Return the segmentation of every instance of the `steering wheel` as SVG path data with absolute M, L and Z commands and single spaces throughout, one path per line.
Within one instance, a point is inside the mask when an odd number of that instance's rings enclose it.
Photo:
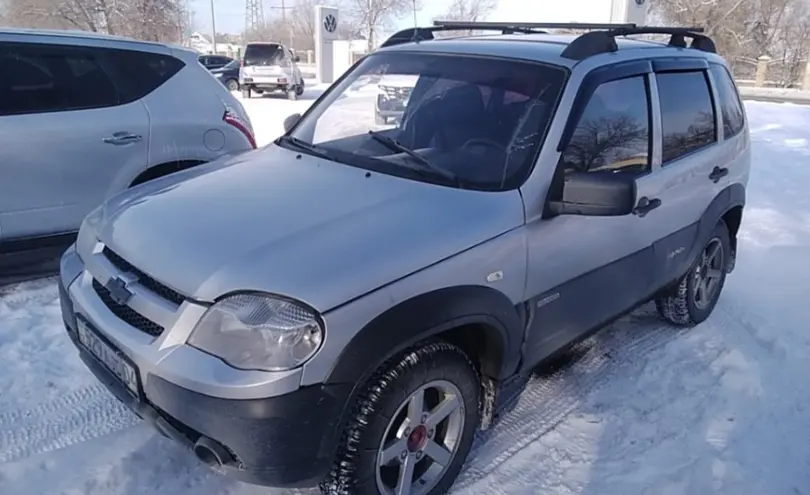
M 491 139 L 487 138 L 472 138 L 464 143 L 461 147 L 462 150 L 473 147 L 478 146 L 482 146 L 494 148 L 497 150 L 505 153 L 507 149 L 505 146 Z

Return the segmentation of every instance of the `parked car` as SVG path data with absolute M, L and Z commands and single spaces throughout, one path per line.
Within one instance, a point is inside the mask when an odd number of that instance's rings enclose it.
M 0 271 L 36 262 L 42 248 L 53 247 L 63 250 L 72 243 L 83 218 L 104 200 L 135 185 L 233 153 L 256 148 L 250 121 L 239 101 L 225 89 L 197 61 L 197 53 L 161 44 L 80 32 L 38 31 L 1 29 L 0 36 L 0 232 Z
M 283 92 L 291 99 L 296 99 L 303 94 L 305 87 L 304 79 L 297 64 L 301 59 L 281 43 L 273 42 L 252 42 L 245 46 L 240 73 L 239 82 L 244 98 L 250 98 L 253 93 L 260 94 L 267 92 Z
M 725 60 L 716 54 L 713 41 L 695 29 L 593 25 L 582 36 L 543 34 L 544 24 L 442 23 L 434 28 L 401 31 L 351 69 L 304 114 L 287 118 L 284 135 L 263 150 L 178 173 L 116 196 L 86 218 L 75 246 L 63 256 L 59 291 L 67 330 L 88 367 L 126 404 L 168 436 L 190 447 L 201 461 L 241 480 L 264 485 L 298 487 L 320 484 L 323 493 L 380 494 L 446 494 L 463 466 L 477 430 L 489 428 L 501 401 L 500 388 L 644 302 L 653 301 L 662 318 L 677 326 L 695 326 L 711 314 L 734 263 L 750 168 L 751 148 L 745 113 Z M 378 132 L 369 106 L 377 93 L 357 90 L 357 81 L 379 73 L 417 78 L 399 124 Z M 432 40 L 434 30 L 522 31 L 522 33 Z M 624 38 L 650 32 L 670 34 L 669 44 Z
M 230 91 L 238 91 L 240 87 L 239 82 L 240 62 L 235 60 L 220 68 L 211 70 L 211 73 Z
M 392 76 L 382 77 L 378 84 L 379 93 L 375 101 L 374 112 L 375 110 L 375 122 L 379 125 L 388 125 L 392 120 L 395 124 L 400 121 L 404 110 L 407 105 L 411 92 L 417 81 L 417 77 L 408 75 L 394 75 Z
M 198 58 L 199 62 L 208 70 L 212 70 L 221 68 L 229 64 L 235 60 L 230 57 L 218 55 L 200 55 Z

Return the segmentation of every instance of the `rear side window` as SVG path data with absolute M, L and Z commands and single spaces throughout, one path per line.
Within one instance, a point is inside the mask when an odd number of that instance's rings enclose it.
M 124 95 L 125 103 L 138 100 L 152 92 L 169 80 L 184 67 L 185 63 L 174 57 L 162 54 L 128 50 L 104 50 L 110 53 L 107 61 L 114 72 Z
M 249 44 L 245 50 L 245 64 L 250 65 L 269 65 L 278 61 L 283 58 L 284 53 L 279 44 Z
M 726 139 L 739 133 L 744 128 L 744 112 L 737 92 L 734 84 L 727 70 L 721 66 L 712 66 L 711 71 L 716 87 L 719 98 L 719 104 L 722 115 L 724 131 L 724 138 Z
M 13 115 L 93 109 L 115 106 L 121 103 L 122 97 L 103 65 L 102 57 L 97 50 L 91 48 L 23 43 L 2 43 L 0 47 L 0 87 L 0 115 Z
M 663 165 L 717 141 L 714 109 L 705 71 L 690 71 L 686 72 L 662 73 L 656 74 L 661 111 L 663 140 L 662 161 Z
M 602 83 L 593 93 L 562 156 L 564 172 L 592 172 L 605 171 L 638 174 L 648 171 L 650 167 L 649 151 L 650 117 L 647 85 L 644 75 Z

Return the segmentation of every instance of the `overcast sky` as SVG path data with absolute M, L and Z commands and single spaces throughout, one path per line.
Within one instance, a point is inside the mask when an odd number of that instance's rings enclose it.
M 517 21 L 528 22 L 535 21 L 558 22 L 609 22 L 611 0 L 500 0 L 496 9 L 487 20 L 496 21 Z M 246 0 L 214 0 L 216 15 L 217 30 L 221 32 L 240 33 L 244 28 L 244 16 Z M 428 25 L 445 11 L 451 0 L 422 0 L 422 6 L 417 15 L 417 22 L 421 25 Z M 195 13 L 194 17 L 196 28 L 206 32 L 210 30 L 211 21 L 210 0 L 189 0 Z M 266 16 L 278 15 L 279 11 L 270 7 L 281 6 L 281 0 L 263 0 Z M 413 26 L 413 15 L 408 15 L 397 21 L 396 25 L 400 28 Z M 287 6 L 294 5 L 295 0 L 285 0 Z

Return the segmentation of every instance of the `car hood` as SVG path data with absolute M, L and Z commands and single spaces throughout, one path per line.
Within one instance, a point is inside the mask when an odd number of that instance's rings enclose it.
M 302 300 L 322 312 L 522 225 L 524 208 L 518 191 L 490 192 L 463 190 L 379 174 L 272 146 L 224 159 L 142 184 L 109 200 L 98 211 L 95 223 L 99 239 L 135 267 L 187 296 L 209 302 L 229 292 L 248 290 L 264 291 Z

